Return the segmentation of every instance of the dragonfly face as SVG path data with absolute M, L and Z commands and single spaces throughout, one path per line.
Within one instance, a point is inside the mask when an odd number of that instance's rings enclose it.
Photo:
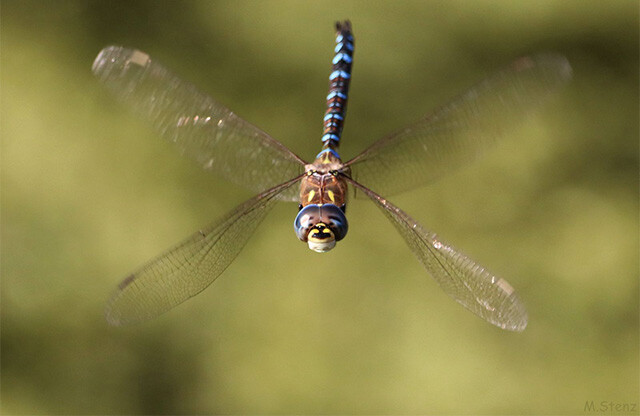
M 129 275 L 116 289 L 105 310 L 106 318 L 111 325 L 123 325 L 154 318 L 202 291 L 216 280 L 238 255 L 254 231 L 277 201 L 298 201 L 301 207 L 293 224 L 297 237 L 318 253 L 328 251 L 347 235 L 348 223 L 345 214 L 349 186 L 374 202 L 391 222 L 425 269 L 448 295 L 475 314 L 494 325 L 510 331 L 524 331 L 528 321 L 527 311 L 512 286 L 463 254 L 389 201 L 388 197 L 429 183 L 448 171 L 472 161 L 505 133 L 505 123 L 520 119 L 552 92 L 571 78 L 571 66 L 562 55 L 544 54 L 522 58 L 479 84 L 449 104 L 439 108 L 411 125 L 381 139 L 347 162 L 342 162 L 338 152 L 345 115 L 354 49 L 354 39 L 349 22 L 337 23 L 336 43 L 323 126 L 322 150 L 310 165 L 263 131 L 242 119 L 222 104 L 183 81 L 143 52 L 116 46 L 104 48 L 93 63 L 93 72 L 114 94 L 140 115 L 148 119 L 160 134 L 207 170 L 215 171 L 234 183 L 253 190 L 258 193 L 227 214 Z
M 329 251 L 335 247 L 337 241 L 341 240 L 346 236 L 348 229 L 348 223 L 343 210 L 334 204 L 310 204 L 300 210 L 294 222 L 294 227 L 296 234 L 301 241 L 307 242 L 310 249 L 317 252 L 325 252 Z

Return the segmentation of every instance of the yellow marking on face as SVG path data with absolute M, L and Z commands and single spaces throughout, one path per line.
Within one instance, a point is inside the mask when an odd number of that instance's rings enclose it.
M 322 229 L 315 228 L 310 231 L 307 237 L 309 241 L 317 242 L 334 241 L 335 237 L 333 231 L 325 225 L 321 223 L 317 225 L 323 225 Z M 317 235 L 323 233 L 328 235 L 321 238 Z
M 311 202 L 313 198 L 315 195 L 315 191 L 313 190 L 312 189 L 309 193 L 308 198 L 308 202 Z
M 328 195 L 331 201 L 335 203 L 335 196 L 333 191 L 329 190 L 327 190 Z

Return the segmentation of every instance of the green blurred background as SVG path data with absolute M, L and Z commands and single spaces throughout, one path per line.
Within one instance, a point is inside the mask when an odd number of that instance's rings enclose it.
M 420 1 L 416 2 L 180 1 L 1 1 L 2 267 L 1 411 L 5 414 L 178 414 L 241 413 L 364 414 L 583 414 L 586 401 L 638 404 L 638 3 L 634 1 Z M 407 124 L 519 56 L 540 51 L 565 53 L 574 67 L 574 81 L 533 118 L 509 130 L 512 137 L 481 161 L 426 188 L 392 198 L 397 205 L 515 286 L 530 311 L 530 326 L 521 334 L 506 333 L 482 321 L 450 300 L 424 271 L 389 223 L 370 202 L 355 199 L 349 207 L 351 235 L 328 255 L 314 254 L 295 238 L 291 224 L 298 207 L 292 203 L 277 206 L 230 268 L 205 292 L 157 320 L 129 328 L 109 328 L 101 315 L 106 298 L 127 273 L 251 196 L 187 161 L 108 94 L 90 73 L 91 63 L 100 48 L 112 44 L 135 47 L 147 52 L 309 160 L 317 153 L 334 40 L 333 21 L 352 19 L 357 48 L 342 154 L 348 159 L 376 139 Z

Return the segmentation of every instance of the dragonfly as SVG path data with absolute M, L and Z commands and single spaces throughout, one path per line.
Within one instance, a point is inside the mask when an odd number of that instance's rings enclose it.
M 349 225 L 346 216 L 347 197 L 350 192 L 369 197 L 392 223 L 427 272 L 449 296 L 482 319 L 504 330 L 520 332 L 527 326 L 528 316 L 525 306 L 511 285 L 465 255 L 390 202 L 386 197 L 428 184 L 447 172 L 471 162 L 504 137 L 508 121 L 524 117 L 571 78 L 572 68 L 563 55 L 547 53 L 522 57 L 412 124 L 382 138 L 348 161 L 343 162 L 339 153 L 353 62 L 355 41 L 350 21 L 336 22 L 336 37 L 320 151 L 310 164 L 264 131 L 241 118 L 222 104 L 178 77 L 144 52 L 118 46 L 105 47 L 91 66 L 93 73 L 117 98 L 150 122 L 161 135 L 206 170 L 219 174 L 228 180 L 257 194 L 208 226 L 197 231 L 184 241 L 140 267 L 121 282 L 107 303 L 105 316 L 109 324 L 117 326 L 141 322 L 158 316 L 199 293 L 213 283 L 237 257 L 257 227 L 277 201 L 293 201 L 299 204 L 294 226 L 295 235 L 315 252 L 327 252 L 346 237 Z

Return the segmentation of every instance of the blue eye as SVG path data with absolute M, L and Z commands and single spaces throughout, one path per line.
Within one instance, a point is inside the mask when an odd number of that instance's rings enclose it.
M 300 209 L 294 221 L 294 229 L 298 238 L 302 241 L 307 241 L 307 236 L 310 230 L 316 224 L 320 222 L 320 208 L 317 204 L 312 204 Z
M 331 204 L 326 204 L 321 207 L 322 213 L 322 218 L 329 227 L 335 234 L 336 241 L 339 241 L 345 237 L 348 231 L 348 223 L 345 215 L 343 210 L 335 205 Z

